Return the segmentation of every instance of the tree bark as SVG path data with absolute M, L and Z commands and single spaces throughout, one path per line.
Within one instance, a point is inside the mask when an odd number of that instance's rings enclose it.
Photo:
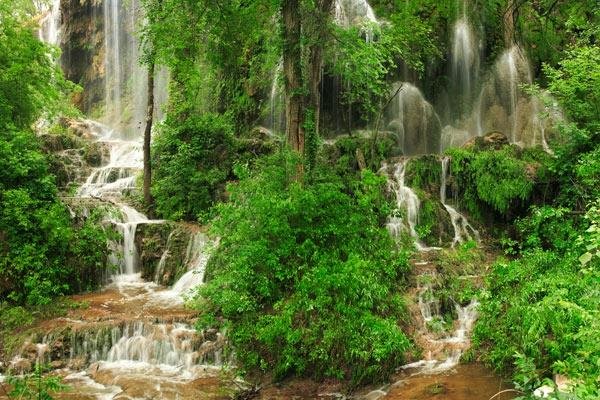
M 285 88 L 286 118 L 286 134 L 289 146 L 293 150 L 301 155 L 304 153 L 305 141 L 303 125 L 304 117 L 303 90 L 303 86 L 301 62 L 301 17 L 299 0 L 284 0 L 282 3 L 283 35 L 283 64 Z
M 150 191 L 151 187 L 152 172 L 150 151 L 151 147 L 151 135 L 154 112 L 154 79 L 155 65 L 154 60 L 151 60 L 148 67 L 147 94 L 147 107 L 146 122 L 144 134 L 143 153 L 143 191 L 144 201 L 150 212 L 152 214 L 153 199 Z

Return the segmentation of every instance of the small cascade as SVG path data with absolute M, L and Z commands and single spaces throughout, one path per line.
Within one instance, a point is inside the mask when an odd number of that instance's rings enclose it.
M 518 88 L 519 80 L 517 64 L 517 60 L 521 55 L 519 48 L 517 46 L 513 46 L 512 48 L 505 51 L 497 64 L 498 73 L 502 80 L 508 84 L 508 94 L 509 114 L 512 121 L 511 132 L 511 142 L 515 143 L 517 138 L 518 114 L 518 103 L 519 97 Z
M 196 232 L 190 236 L 186 250 L 184 264 L 188 269 L 175 283 L 170 290 L 157 292 L 154 297 L 158 303 L 163 303 L 168 302 L 174 304 L 182 304 L 185 299 L 193 294 L 193 289 L 202 284 L 204 279 L 205 269 L 210 257 L 210 250 L 217 244 L 210 240 L 203 232 Z
M 176 233 L 176 231 L 174 230 L 170 232 L 165 245 L 165 249 L 161 256 L 161 257 L 157 265 L 156 270 L 154 276 L 154 282 L 160 283 L 162 276 L 164 272 L 166 263 L 168 259 L 171 255 L 170 248 L 171 248 L 171 244 Z
M 430 103 L 426 101 L 420 90 L 415 86 L 407 82 L 399 82 L 393 85 L 392 95 L 395 92 L 395 99 L 391 101 L 386 111 L 387 129 L 391 131 L 395 132 L 398 144 L 401 148 L 404 155 L 412 155 L 432 153 L 437 153 L 439 149 L 441 130 L 441 125 L 439 117 Z
M 433 284 L 435 281 L 435 274 L 424 274 L 419 277 L 417 289 L 418 293 L 417 300 L 421 316 L 425 322 L 429 322 L 433 320 L 434 316 L 440 315 L 440 309 L 441 311 L 439 300 L 434 295 L 433 288 Z
M 371 6 L 366 0 L 336 0 L 333 9 L 335 23 L 341 27 L 348 28 L 355 26 L 359 27 L 367 42 L 371 42 L 374 37 L 374 27 L 380 25 Z
M 111 347 L 107 354 L 98 359 L 110 362 L 125 362 L 130 361 L 148 364 L 155 364 L 176 367 L 188 371 L 198 364 L 221 364 L 221 352 L 217 351 L 211 354 L 203 351 L 210 346 L 206 345 L 202 349 L 203 341 L 197 337 L 197 331 L 186 324 L 148 324 L 138 321 L 126 325 L 121 329 L 114 329 L 112 333 L 114 339 Z
M 143 157 L 141 140 L 124 140 L 119 137 L 119 133 L 102 124 L 92 121 L 86 121 L 97 141 L 104 144 L 109 148 L 110 156 L 108 163 L 100 168 L 96 168 L 79 189 L 77 195 L 81 197 L 93 197 L 120 196 L 124 191 L 134 189 L 135 187 L 135 174 L 141 170 L 143 166 Z
M 387 224 L 388 230 L 392 236 L 397 237 L 404 231 L 407 231 L 411 237 L 415 240 L 417 247 L 422 246 L 415 228 L 417 224 L 420 202 L 418 197 L 411 188 L 405 185 L 405 173 L 406 165 L 408 160 L 404 158 L 401 162 L 394 164 L 392 176 L 388 176 L 388 189 L 395 194 L 396 200 L 396 213 L 405 213 L 405 218 L 395 215 L 390 217 Z M 382 169 L 388 169 L 385 163 Z
M 92 121 L 85 121 L 96 141 L 106 144 L 110 150 L 110 158 L 107 164 L 93 170 L 83 185 L 79 188 L 77 195 L 84 198 L 89 197 L 105 199 L 114 203 L 119 210 L 118 215 L 107 215 L 107 221 L 113 224 L 122 236 L 120 241 L 110 244 L 113 251 L 109 258 L 110 263 L 118 267 L 113 279 L 117 281 L 131 281 L 133 275 L 139 271 L 139 259 L 135 242 L 135 234 L 138 225 L 142 223 L 159 223 L 163 221 L 150 221 L 146 216 L 132 208 L 115 200 L 120 198 L 125 191 L 135 189 L 136 174 L 141 170 L 143 158 L 141 145 L 138 141 L 122 140 L 115 131 L 99 123 Z
M 283 64 L 281 60 L 277 65 L 273 73 L 271 85 L 271 89 L 269 95 L 269 110 L 267 120 L 265 121 L 272 133 L 281 133 L 285 132 L 285 97 L 283 87 L 280 81 L 280 77 L 283 70 Z
M 449 173 L 450 157 L 443 157 L 441 161 L 441 173 L 440 196 L 440 200 L 449 214 L 454 232 L 454 236 L 452 246 L 453 247 L 457 244 L 461 244 L 469 240 L 475 240 L 480 243 L 480 236 L 478 231 L 470 225 L 466 217 L 460 213 L 453 207 L 447 203 L 446 194 L 447 178 Z
M 118 263 L 119 267 L 118 275 L 132 275 L 138 272 L 139 258 L 138 252 L 135 243 L 135 235 L 138 224 L 150 222 L 145 216 L 129 206 L 121 205 L 120 209 L 123 213 L 123 222 L 118 222 L 112 221 L 123 236 L 122 243 L 122 260 Z
M 420 205 L 419 198 L 411 188 L 405 185 L 405 175 L 408 159 L 405 159 L 393 165 L 393 170 L 390 176 L 388 164 L 384 163 L 381 170 L 388 174 L 388 190 L 394 194 L 396 199 L 396 208 L 392 216 L 389 217 L 386 225 L 388 230 L 393 237 L 398 238 L 404 232 L 408 233 L 414 240 L 415 246 L 419 251 L 429 251 L 439 248 L 429 247 L 422 243 L 416 230 Z
M 478 302 L 474 299 L 468 304 L 464 306 L 455 303 L 455 318 L 452 331 L 445 335 L 432 332 L 431 326 L 438 324 L 443 324 L 444 319 L 439 301 L 436 297 L 437 277 L 437 271 L 427 271 L 418 276 L 419 284 L 417 291 L 418 306 L 422 320 L 418 341 L 420 346 L 424 349 L 425 359 L 405 365 L 401 369 L 408 370 L 417 369 L 416 373 L 439 373 L 454 367 L 458 364 L 463 353 L 470 345 L 470 334 L 477 316 Z

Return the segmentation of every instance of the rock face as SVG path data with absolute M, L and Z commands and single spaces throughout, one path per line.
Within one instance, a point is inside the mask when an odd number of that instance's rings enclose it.
M 103 2 L 99 0 L 61 0 L 61 41 L 60 46 L 62 51 L 61 62 L 65 74 L 68 79 L 82 86 L 84 90 L 74 99 L 78 107 L 85 112 L 91 111 L 93 106 L 100 103 L 104 96 L 104 45 Z
M 152 281 L 158 284 L 166 286 L 171 286 L 183 275 L 189 270 L 192 261 L 193 241 L 195 233 L 199 231 L 199 227 L 188 223 L 165 222 L 161 224 L 141 224 L 137 227 L 136 236 L 136 244 L 140 258 L 140 263 L 143 280 Z

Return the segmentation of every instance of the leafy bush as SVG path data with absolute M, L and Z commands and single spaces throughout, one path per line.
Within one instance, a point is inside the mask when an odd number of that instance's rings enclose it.
M 558 250 L 562 252 L 569 250 L 578 234 L 576 228 L 576 223 L 573 218 L 569 215 L 569 210 L 561 207 L 556 208 L 549 206 L 532 206 L 529 215 L 515 222 L 519 235 L 519 242 L 521 249 L 534 249 L 539 248 L 549 250 Z
M 383 179 L 367 171 L 351 186 L 343 186 L 337 177 L 320 169 L 314 171 L 313 182 L 302 185 L 289 178 L 295 175 L 295 163 L 279 155 L 265 160 L 255 172 L 239 171 L 242 178 L 238 184 L 229 184 L 230 202 L 218 205 L 219 216 L 214 222 L 214 232 L 221 237 L 220 245 L 209 265 L 209 281 L 200 289 L 196 307 L 203 312 L 201 327 L 216 326 L 226 329 L 239 361 L 248 370 L 257 368 L 272 372 L 277 380 L 291 373 L 317 378 L 330 377 L 349 379 L 356 383 L 385 379 L 401 362 L 410 342 L 397 324 L 406 314 L 400 294 L 407 269 L 407 254 L 397 251 L 391 238 L 379 223 L 380 213 L 387 213 L 386 201 L 381 197 Z
M 102 230 L 89 222 L 81 229 L 73 225 L 66 207 L 58 200 L 55 181 L 48 168 L 48 161 L 42 152 L 37 138 L 31 129 L 31 125 L 42 116 L 50 118 L 59 112 L 71 110 L 65 98 L 73 86 L 64 79 L 55 60 L 57 52 L 37 39 L 30 19 L 29 10 L 24 4 L 0 0 L 0 298 L 19 304 L 48 304 L 54 296 L 93 286 L 97 271 L 102 268 L 106 247 Z
M 533 191 L 539 170 L 544 168 L 543 164 L 535 161 L 523 159 L 523 154 L 510 145 L 498 150 L 450 149 L 446 152 L 452 157 L 451 166 L 451 174 L 453 178 L 453 191 L 459 194 L 463 206 L 471 213 L 478 216 L 487 208 L 502 215 L 507 215 L 513 206 L 523 204 L 529 199 Z
M 598 313 L 600 306 L 600 275 L 597 261 L 593 270 L 581 271 L 575 255 L 560 256 L 553 252 L 537 250 L 516 261 L 495 264 L 492 274 L 487 278 L 488 290 L 483 294 L 480 310 L 481 315 L 474 332 L 474 345 L 485 350 L 484 358 L 498 369 L 511 369 L 516 366 L 515 379 L 521 388 L 531 390 L 540 385 L 543 377 L 550 377 L 554 373 L 564 374 L 575 380 L 581 380 L 593 386 L 598 384 L 595 378 L 600 372 L 600 347 L 597 340 L 597 333 L 600 328 Z M 527 364 L 535 366 L 526 371 L 519 367 Z M 523 358 L 529 361 L 523 364 Z
M 523 389 L 530 390 L 540 385 L 543 377 L 548 377 L 555 373 L 562 374 L 581 384 L 576 390 L 581 399 L 596 399 L 600 393 L 600 385 L 596 378 L 600 373 L 600 345 L 597 339 L 597 333 L 600 328 L 600 260 L 596 250 L 600 245 L 597 227 L 600 223 L 600 214 L 595 206 L 591 206 L 586 216 L 587 227 L 577 240 L 571 240 L 571 246 L 567 248 L 561 230 L 547 250 L 536 248 L 526 251 L 521 259 L 496 264 L 487 281 L 488 286 L 481 303 L 481 316 L 474 333 L 474 344 L 484 350 L 484 358 L 499 369 L 510 369 L 514 362 L 516 383 Z M 561 210 L 539 212 L 535 209 L 532 221 L 548 220 L 547 216 L 554 218 Z M 549 236 L 537 234 L 533 237 L 550 240 Z M 537 229 L 544 224 L 529 224 Z M 536 245 L 536 239 L 529 244 Z M 570 238 L 572 233 L 567 229 Z
M 98 276 L 102 273 L 105 263 L 106 237 L 103 231 L 91 220 L 80 227 L 73 226 L 67 209 L 58 199 L 53 177 L 49 172 L 47 162 L 33 133 L 24 131 L 4 131 L 0 136 L 0 236 L 3 244 L 0 250 L 0 293 L 16 303 L 39 304 L 49 303 L 54 296 L 93 287 L 99 283 Z
M 200 214 L 210 208 L 223 193 L 226 180 L 231 170 L 234 150 L 233 127 L 224 115 L 206 114 L 201 116 L 193 116 L 182 122 L 169 121 L 160 128 L 160 132 L 153 144 L 154 180 L 152 190 L 158 212 L 162 217 L 177 220 L 181 219 L 196 220 Z

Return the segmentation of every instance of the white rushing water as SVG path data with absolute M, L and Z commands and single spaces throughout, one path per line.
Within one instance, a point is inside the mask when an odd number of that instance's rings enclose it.
M 414 85 L 408 82 L 395 82 L 392 87 L 391 93 L 395 94 L 386 111 L 387 129 L 396 133 L 396 139 L 404 155 L 410 155 L 431 153 L 435 153 L 439 151 L 439 140 L 432 140 L 432 138 L 439 138 L 440 134 L 441 126 L 440 120 L 434 108 L 424 97 L 421 91 Z
M 451 71 L 450 76 L 454 94 L 457 95 L 459 102 L 464 103 L 460 106 L 467 106 L 470 104 L 472 95 L 478 78 L 479 68 L 479 46 L 478 46 L 470 24 L 465 15 L 457 20 L 454 26 L 453 33 L 451 60 Z
M 453 227 L 454 235 L 452 246 L 453 247 L 458 244 L 462 244 L 469 240 L 474 240 L 480 243 L 480 236 L 478 231 L 468 222 L 467 218 L 453 207 L 447 203 L 446 194 L 447 180 L 449 172 L 450 161 L 450 157 L 443 157 L 441 161 L 441 173 L 440 196 L 440 200 L 449 214 L 451 222 Z
M 420 251 L 438 250 L 439 248 L 426 246 L 420 239 L 416 229 L 420 205 L 420 200 L 414 191 L 405 184 L 405 176 L 408 160 L 406 158 L 390 167 L 384 162 L 381 169 L 387 174 L 388 190 L 393 193 L 395 197 L 396 207 L 393 214 L 388 219 L 386 226 L 388 230 L 393 237 L 398 238 L 404 233 L 408 233 L 413 240 L 416 248 Z M 393 168 L 390 175 L 389 168 Z
M 60 4 L 61 0 L 53 0 L 49 2 L 42 0 L 35 0 L 34 2 L 36 9 L 40 12 L 38 36 L 41 41 L 54 45 L 60 45 L 60 29 L 61 21 Z

